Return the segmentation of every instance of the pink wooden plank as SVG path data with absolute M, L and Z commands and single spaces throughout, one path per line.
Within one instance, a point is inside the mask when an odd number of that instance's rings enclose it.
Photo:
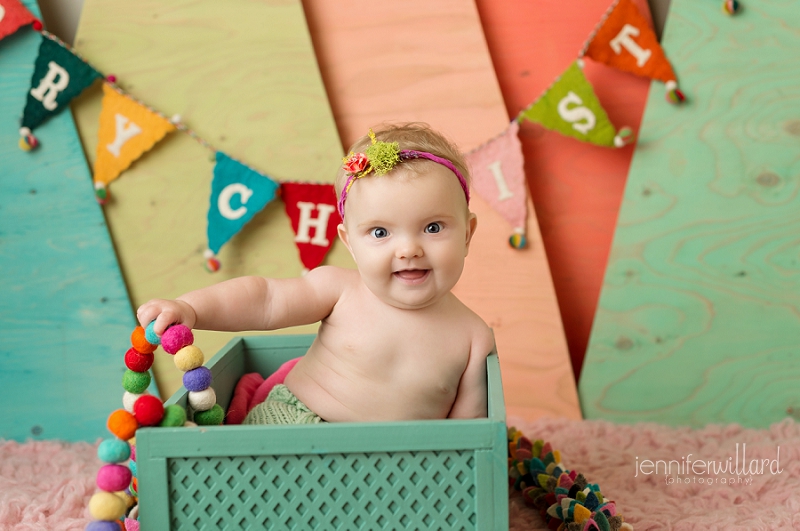
M 402 4 L 351 0 L 344 1 L 304 0 L 304 6 L 320 66 L 339 131 L 346 148 L 369 127 L 384 121 L 424 121 L 451 137 L 466 152 L 504 130 L 509 122 L 474 3 L 461 0 L 406 0 Z M 530 215 L 529 234 L 531 249 L 521 252 L 512 250 L 506 242 L 512 228 L 477 196 L 472 205 L 480 220 L 465 273 L 455 293 L 495 329 L 509 414 L 533 418 L 544 416 L 581 417 L 555 294 L 535 215 Z
M 537 124 L 523 124 L 520 135 L 526 162 L 526 173 L 546 249 L 576 378 L 581 370 L 610 248 L 633 147 L 616 150 L 589 145 L 544 129 Z M 586 0 L 565 2 L 558 0 L 507 3 L 490 0 L 476 0 L 509 116 L 515 116 L 533 101 L 575 60 L 585 41 L 610 4 L 612 0 Z M 585 72 L 613 123 L 638 129 L 649 85 L 648 81 L 587 60 Z M 649 18 L 650 14 L 646 0 L 635 0 L 641 12 Z

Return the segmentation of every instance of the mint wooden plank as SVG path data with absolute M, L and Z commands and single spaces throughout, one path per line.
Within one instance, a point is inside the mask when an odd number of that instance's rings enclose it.
M 102 212 L 95 202 L 91 180 L 71 114 L 63 111 L 35 131 L 42 144 L 39 149 L 27 154 L 17 147 L 19 123 L 41 37 L 29 28 L 24 28 L 0 42 L 0 174 L 0 330 L 0 400 L 5 406 L 0 418 L 0 439 L 51 438 L 92 441 L 107 434 L 104 421 L 111 410 L 121 406 L 122 355 L 129 346 L 127 338 L 135 323 Z M 38 15 L 36 2 L 25 0 L 26 7 Z
M 698 426 L 713 422 L 736 422 L 762 428 L 800 410 L 798 346 L 800 342 L 800 268 L 797 251 L 800 229 L 800 64 L 800 12 L 794 4 L 776 1 L 750 2 L 739 16 L 727 18 L 714 3 L 673 0 L 663 42 L 689 100 L 682 108 L 665 105 L 660 85 L 651 90 L 627 185 L 580 386 L 585 417 L 628 422 L 649 421 Z

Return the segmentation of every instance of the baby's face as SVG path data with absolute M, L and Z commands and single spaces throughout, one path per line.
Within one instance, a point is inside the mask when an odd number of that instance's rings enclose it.
M 386 304 L 405 309 L 417 309 L 429 306 L 438 301 L 452 289 L 461 275 L 470 240 L 476 225 L 476 216 L 468 211 L 464 194 L 455 175 L 447 168 L 435 163 L 426 164 L 422 174 L 399 167 L 384 176 L 370 176 L 359 179 L 353 184 L 347 198 L 344 225 L 340 225 L 339 234 L 353 256 L 365 285 Z

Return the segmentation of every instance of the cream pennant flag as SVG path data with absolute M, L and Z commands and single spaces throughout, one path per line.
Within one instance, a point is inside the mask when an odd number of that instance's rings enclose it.
M 94 168 L 94 181 L 99 201 L 104 202 L 106 185 L 114 180 L 136 160 L 149 150 L 167 134 L 175 130 L 175 125 L 161 115 L 120 92 L 108 83 L 103 83 L 104 94 L 99 122 L 97 153 Z
M 519 123 L 515 120 L 504 133 L 481 146 L 467 155 L 474 190 L 496 211 L 512 225 L 514 231 L 509 240 L 513 248 L 523 248 L 526 244 L 525 232 L 527 216 L 527 198 L 522 147 L 518 137 Z

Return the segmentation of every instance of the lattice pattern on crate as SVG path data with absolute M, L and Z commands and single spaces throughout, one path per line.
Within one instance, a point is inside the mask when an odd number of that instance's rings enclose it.
M 409 452 L 202 458 L 171 459 L 168 466 L 172 530 L 222 529 L 349 530 L 376 529 L 413 529 L 474 530 L 476 518 L 476 482 L 473 451 L 445 451 L 441 452 Z

